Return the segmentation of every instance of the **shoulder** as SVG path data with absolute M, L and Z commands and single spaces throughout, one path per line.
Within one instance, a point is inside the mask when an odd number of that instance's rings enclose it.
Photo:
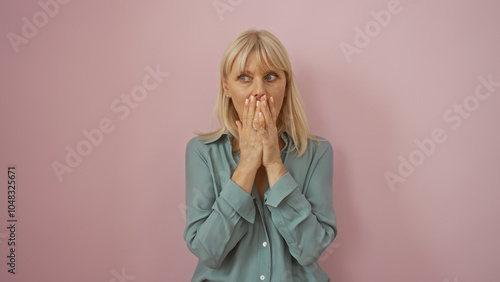
M 187 151 L 205 151 L 207 148 L 208 147 L 216 143 L 217 140 L 205 140 L 204 141 L 203 136 L 194 136 L 196 137 L 192 137 L 187 143 L 186 148 Z
M 199 156 L 203 156 L 205 155 L 204 150 L 204 145 L 202 139 L 201 141 L 199 136 L 194 136 L 196 137 L 192 137 L 187 143 L 185 153 L 187 158 L 189 158 L 189 156 L 194 156 L 198 155 Z
M 196 136 L 191 138 L 187 143 L 186 147 L 186 151 L 187 153 L 191 151 L 197 152 L 200 154 L 205 154 L 203 153 L 209 151 L 211 147 L 215 147 L 224 146 L 225 143 L 228 142 L 229 138 L 228 139 L 228 134 L 226 132 L 216 137 L 208 138 L 208 140 L 206 136 Z
M 204 143 L 203 140 L 201 140 L 200 136 L 197 136 L 193 137 L 188 141 L 186 147 L 188 148 L 186 149 L 191 149 L 202 148 Z
M 313 136 L 315 136 L 317 140 L 309 139 L 308 140 L 307 148 L 306 152 L 308 152 L 316 156 L 322 156 L 326 154 L 333 156 L 333 148 L 329 140 L 320 136 L 316 135 Z

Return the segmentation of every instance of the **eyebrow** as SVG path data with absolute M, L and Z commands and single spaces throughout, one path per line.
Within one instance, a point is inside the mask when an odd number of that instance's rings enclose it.
M 264 72 L 267 74 L 274 73 L 272 74 L 277 74 L 278 71 L 271 69 L 267 70 Z M 244 70 L 245 71 L 240 72 L 238 75 L 244 74 L 253 75 L 253 72 Z
M 237 75 L 246 74 L 253 75 L 253 72 L 244 70 L 238 73 L 240 74 Z

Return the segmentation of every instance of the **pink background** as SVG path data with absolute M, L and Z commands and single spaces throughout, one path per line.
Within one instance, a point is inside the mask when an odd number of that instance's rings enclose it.
M 240 32 L 251 27 L 268 29 L 281 39 L 289 52 L 299 88 L 304 98 L 313 133 L 329 139 L 335 149 L 334 201 L 340 234 L 319 262 L 334 281 L 483 282 L 500 280 L 499 170 L 500 164 L 500 86 L 485 88 L 477 77 L 500 81 L 500 1 L 402 1 L 398 4 L 392 0 L 362 1 L 252 1 L 246 0 L 168 1 L 152 0 L 74 1 L 64 4 L 48 0 L 51 17 L 37 1 L 0 1 L 0 92 L 0 175 L 0 281 L 121 281 L 161 281 L 190 281 L 197 259 L 187 249 L 182 236 L 184 228 L 184 156 L 186 143 L 196 130 L 205 131 L 217 128 L 217 122 L 210 119 L 219 84 L 219 62 L 226 45 Z M 51 163 L 66 164 L 66 145 L 74 149 L 88 140 L 81 131 L 94 129 L 107 118 L 114 130 L 103 137 L 70 173 L 64 173 L 60 183 Z M 16 275 L 7 273 L 7 166 L 15 164 L 17 175 L 16 206 Z M 120 97 L 140 88 L 148 66 L 169 73 L 122 120 L 111 104 L 124 106 Z M 391 188 L 384 176 L 387 172 L 398 174 L 401 159 L 412 159 L 417 166 Z M 25 43 L 12 44 L 8 36 L 23 36 L 24 18 L 39 25 L 36 32 L 25 27 Z M 381 28 L 370 11 L 387 10 L 389 5 L 393 12 Z M 348 57 L 343 54 L 342 43 L 361 47 Z M 371 37 L 364 42 L 356 30 L 367 27 Z M 434 129 L 441 130 L 441 144 L 431 140 Z M 415 140 L 427 143 L 428 156 L 416 145 Z M 231 8 L 218 13 L 213 3 Z M 455 109 L 465 103 L 462 116 Z M 473 96 L 478 86 L 482 100 Z

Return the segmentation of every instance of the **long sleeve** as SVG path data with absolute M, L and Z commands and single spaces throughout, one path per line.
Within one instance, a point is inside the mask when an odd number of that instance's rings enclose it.
M 210 167 L 212 160 L 208 156 L 206 148 L 196 138 L 187 143 L 186 154 L 186 226 L 184 234 L 184 238 L 190 251 L 199 258 L 201 262 L 210 268 L 218 268 L 222 263 L 227 255 L 247 232 L 249 225 L 254 223 L 256 213 L 253 198 L 230 179 L 219 185 L 223 186 L 218 188 Z
M 273 223 L 288 245 L 290 253 L 301 265 L 306 266 L 317 261 L 322 253 L 337 235 L 337 225 L 333 207 L 332 191 L 333 187 L 333 150 L 329 141 L 324 141 L 322 146 L 318 146 L 318 157 L 314 157 L 308 168 L 301 168 L 309 171 L 307 181 L 300 187 L 292 176 L 289 171 L 276 182 L 272 189 L 268 190 L 264 196 L 265 204 L 270 211 Z

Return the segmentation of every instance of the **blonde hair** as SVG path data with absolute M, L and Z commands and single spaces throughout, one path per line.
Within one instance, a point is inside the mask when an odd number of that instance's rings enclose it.
M 241 56 L 239 68 L 243 72 L 250 54 L 255 53 L 257 62 L 262 69 L 271 68 L 284 71 L 286 75 L 286 85 L 283 103 L 277 121 L 277 129 L 279 136 L 286 130 L 293 141 L 293 146 L 290 151 L 297 150 L 299 157 L 303 155 L 307 148 L 308 139 L 319 141 L 315 136 L 310 133 L 307 123 L 307 119 L 302 98 L 295 84 L 291 66 L 288 55 L 284 47 L 278 39 L 272 34 L 265 30 L 258 30 L 250 29 L 239 34 L 229 45 L 225 51 L 222 58 L 220 68 L 220 87 L 216 103 L 213 114 L 218 117 L 221 128 L 215 131 L 207 133 L 197 133 L 203 141 L 215 138 L 228 130 L 231 136 L 230 136 L 234 152 L 239 150 L 238 131 L 235 121 L 238 121 L 238 114 L 233 104 L 232 100 L 224 95 L 223 81 L 228 77 L 234 62 L 238 56 Z

